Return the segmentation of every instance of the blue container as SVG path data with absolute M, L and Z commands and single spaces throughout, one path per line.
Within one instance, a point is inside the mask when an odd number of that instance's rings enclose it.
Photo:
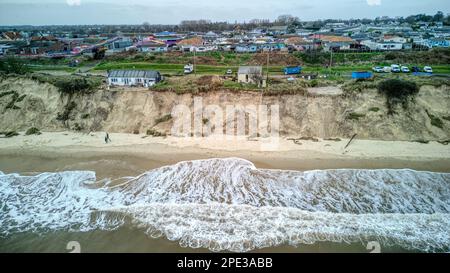
M 352 72 L 352 79 L 368 79 L 372 77 L 372 73 L 370 72 Z
M 285 67 L 284 70 L 284 74 L 287 75 L 300 74 L 302 69 L 300 66 L 297 66 L 293 67 Z

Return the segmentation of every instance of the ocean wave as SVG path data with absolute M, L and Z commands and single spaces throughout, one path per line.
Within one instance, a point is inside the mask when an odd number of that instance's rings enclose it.
M 18 174 L 0 174 L 0 237 L 24 231 L 45 232 L 56 230 L 83 231 L 98 229 L 114 229 L 126 224 L 143 229 L 151 237 L 165 236 L 170 240 L 178 240 L 181 245 L 194 248 L 203 247 L 215 251 L 244 251 L 283 244 L 313 243 L 318 241 L 349 242 L 374 240 L 407 248 L 425 251 L 449 251 L 450 241 L 450 174 L 412 171 L 414 170 L 322 170 L 304 172 L 258 169 L 249 161 L 236 158 L 225 158 L 182 162 L 152 170 L 136 177 L 121 178 L 116 181 L 106 180 L 97 181 L 94 171 L 76 171 L 40 174 L 35 176 L 22 176 Z

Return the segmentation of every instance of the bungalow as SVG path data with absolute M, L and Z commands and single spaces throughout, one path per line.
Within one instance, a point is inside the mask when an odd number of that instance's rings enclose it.
M 388 51 L 397 50 L 401 50 L 403 49 L 403 45 L 402 43 L 388 42 L 378 42 L 370 40 L 365 40 L 367 41 L 362 41 L 361 44 L 366 46 L 372 50 Z
M 441 39 L 443 38 L 439 39 L 429 39 L 425 41 L 425 45 L 429 48 L 441 47 L 446 48 L 450 47 L 450 41 L 445 39 Z
M 10 32 L 3 32 L 1 36 L 1 39 L 9 41 L 12 41 L 23 40 L 23 36 L 18 32 L 8 31 Z
M 138 42 L 136 46 L 139 51 L 144 52 L 163 52 L 167 51 L 167 46 L 164 42 L 156 40 L 146 40 L 148 41 L 144 41 Z
M 239 44 L 238 46 L 237 44 L 234 50 L 236 53 L 256 53 L 258 49 L 259 48 L 255 45 L 251 44 Z
M 198 49 L 201 47 L 203 47 L 204 43 L 203 39 L 200 37 L 195 37 L 191 38 L 182 40 L 176 44 L 180 47 L 180 48 L 182 52 L 188 52 L 199 51 Z
M 109 86 L 139 86 L 150 87 L 159 82 L 162 78 L 159 72 L 151 70 L 113 70 L 108 72 L 108 82 Z
M 262 44 L 258 45 L 258 49 L 262 51 L 282 51 L 287 46 L 283 43 L 268 43 L 266 44 Z
M 264 85 L 263 78 L 262 70 L 262 66 L 240 66 L 238 70 L 238 82 L 241 83 L 250 83 L 259 85 Z
M 306 41 L 306 40 L 300 37 L 291 37 L 287 39 L 286 38 L 285 43 L 286 45 L 293 48 L 298 51 L 306 51 L 315 49 L 316 47 L 314 43 Z

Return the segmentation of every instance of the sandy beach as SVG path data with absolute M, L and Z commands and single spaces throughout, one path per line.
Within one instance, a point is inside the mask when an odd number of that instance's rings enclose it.
M 110 133 L 111 143 L 105 144 L 105 132 L 84 133 L 66 132 L 44 132 L 40 135 L 25 136 L 23 131 L 20 135 L 12 138 L 0 138 L 0 169 L 4 172 L 23 172 L 58 171 L 69 169 L 92 169 L 101 173 L 108 169 L 108 175 L 134 175 L 140 172 L 181 161 L 210 158 L 237 157 L 252 161 L 259 168 L 301 170 L 328 169 L 383 169 L 387 168 L 398 169 L 404 168 L 440 172 L 450 172 L 450 146 L 434 142 L 426 144 L 413 142 L 368 140 L 354 139 L 346 149 L 349 139 L 333 140 L 298 140 L 296 144 L 291 138 L 280 138 L 277 146 L 269 151 L 264 150 L 265 139 L 227 139 L 215 137 L 203 138 L 165 137 L 154 137 L 143 135 Z

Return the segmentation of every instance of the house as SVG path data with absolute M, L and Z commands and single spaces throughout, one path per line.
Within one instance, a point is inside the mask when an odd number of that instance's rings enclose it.
M 29 42 L 28 46 L 23 47 L 24 54 L 31 55 L 39 55 L 46 54 L 50 55 L 59 54 L 70 54 L 70 44 L 65 42 L 61 41 L 53 36 L 33 36 Z
M 0 44 L 0 55 L 7 55 L 5 54 L 9 51 L 7 50 L 13 47 L 10 45 L 4 45 Z
M 23 40 L 23 36 L 18 32 L 10 31 L 6 32 L 3 32 L 1 36 L 1 37 L 3 40 L 12 41 Z
M 343 36 L 325 35 L 316 35 L 317 39 L 321 40 L 323 46 L 325 51 L 327 51 L 334 50 L 332 51 L 341 50 L 348 50 L 350 49 L 350 45 L 355 43 L 355 42 L 352 38 Z
M 424 46 L 425 45 L 429 48 L 441 47 L 446 48 L 450 47 L 450 41 L 445 39 L 440 38 L 437 38 L 433 39 L 429 39 L 424 42 Z
M 176 44 L 180 47 L 180 48 L 182 52 L 188 52 L 199 51 L 198 49 L 201 47 L 203 47 L 204 43 L 203 39 L 200 37 L 192 37 L 194 38 L 190 38 L 182 40 Z
M 162 77 L 158 71 L 148 70 L 113 70 L 108 72 L 108 82 L 109 86 L 139 86 L 150 87 L 157 83 L 161 81 Z
M 300 37 L 291 37 L 287 39 L 286 38 L 285 43 L 286 45 L 293 48 L 298 51 L 307 51 L 311 50 L 316 49 L 316 45 L 314 43 L 307 41 L 304 39 Z
M 384 35 L 383 42 L 401 43 L 403 44 L 408 42 L 408 39 L 407 39 L 403 37 L 396 36 L 390 35 Z
M 104 45 L 106 48 L 107 49 L 106 54 L 109 55 L 120 52 L 123 52 L 127 50 L 127 48 L 131 47 L 133 44 L 132 40 L 129 38 L 122 37 L 118 37 L 116 38 L 115 38 L 105 42 Z
M 157 40 L 146 40 L 144 41 L 138 42 L 136 46 L 137 49 L 142 52 L 166 52 L 167 50 L 167 46 L 165 42 Z
M 403 49 L 403 45 L 402 43 L 388 42 L 380 42 L 369 40 L 364 40 L 366 41 L 362 41 L 361 44 L 366 46 L 372 50 L 388 51 L 397 50 L 401 50 Z
M 238 46 L 237 44 L 234 50 L 236 53 L 253 53 L 257 52 L 258 48 L 256 45 L 250 44 L 239 44 Z
M 259 86 L 264 85 L 263 78 L 262 70 L 262 66 L 240 66 L 238 70 L 238 82 L 241 83 L 249 83 L 256 84 Z

